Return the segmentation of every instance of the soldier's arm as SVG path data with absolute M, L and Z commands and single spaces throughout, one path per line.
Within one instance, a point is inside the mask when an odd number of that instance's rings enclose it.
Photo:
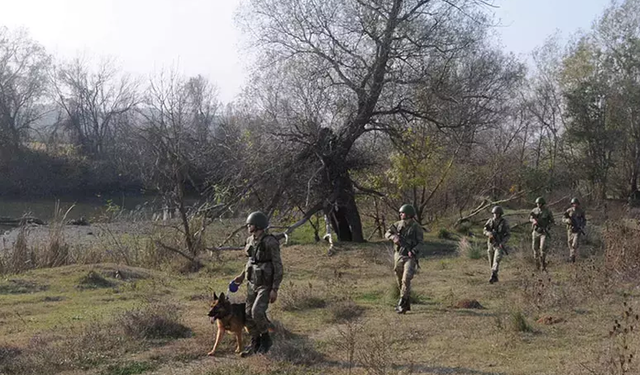
M 491 219 L 489 219 L 486 223 L 483 229 L 483 234 L 488 237 L 492 236 L 493 232 L 491 226 Z
M 272 289 L 277 291 L 278 290 L 283 279 L 283 267 L 279 243 L 275 238 L 269 237 L 265 245 L 269 247 L 271 253 L 273 269 L 273 280 Z
M 570 211 L 568 210 L 564 212 L 563 219 L 562 221 L 566 224 L 571 224 L 571 220 Z
M 416 223 L 415 233 L 415 237 L 416 245 L 412 250 L 413 253 L 417 256 L 419 255 L 424 245 L 423 229 L 422 228 L 419 224 L 420 223 Z
M 385 238 L 388 240 L 393 240 L 393 238 L 398 232 L 396 227 L 395 224 L 394 224 L 389 227 L 385 234 Z
M 536 223 L 537 221 L 537 219 L 535 215 L 533 209 L 530 213 L 529 217 L 529 221 L 533 223 Z

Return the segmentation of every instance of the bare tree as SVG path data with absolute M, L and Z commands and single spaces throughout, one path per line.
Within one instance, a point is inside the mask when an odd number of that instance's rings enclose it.
M 314 182 L 316 200 L 307 206 L 309 210 L 321 207 L 330 215 L 339 238 L 344 241 L 363 241 L 362 226 L 355 198 L 356 189 L 350 172 L 357 163 L 351 155 L 362 135 L 368 132 L 389 132 L 397 123 L 405 126 L 415 120 L 428 121 L 442 128 L 470 125 L 472 114 L 479 110 L 494 109 L 494 94 L 501 89 L 504 76 L 485 75 L 502 69 L 488 65 L 492 52 L 486 49 L 476 61 L 484 65 L 462 67 L 458 60 L 482 49 L 473 48 L 487 38 L 488 19 L 482 12 L 483 1 L 465 0 L 399 0 L 387 1 L 361 0 L 340 1 L 286 0 L 252 0 L 244 11 L 244 20 L 261 53 L 261 71 L 265 73 L 255 81 L 264 87 L 260 95 L 254 95 L 272 124 L 272 132 L 298 144 L 295 165 L 282 175 L 273 196 L 284 197 L 283 190 L 294 185 L 290 179 Z M 300 164 L 309 172 L 301 174 Z
M 50 63 L 50 58 L 41 45 L 31 39 L 25 30 L 11 31 L 5 27 L 0 27 L 0 158 L 3 152 L 12 153 L 19 147 L 31 125 L 41 117 L 46 111 L 42 101 L 47 89 L 46 73 Z
M 116 67 L 112 60 L 102 60 L 94 71 L 87 61 L 78 57 L 72 61 L 55 67 L 52 76 L 54 91 L 54 99 L 66 116 L 65 127 L 85 155 L 95 158 L 103 157 L 109 148 L 114 146 L 114 138 L 119 125 L 127 121 L 127 117 L 136 106 L 138 102 L 138 82 L 126 74 L 122 74 Z

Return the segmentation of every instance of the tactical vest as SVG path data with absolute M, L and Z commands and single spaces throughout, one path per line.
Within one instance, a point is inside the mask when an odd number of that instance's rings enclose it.
M 273 274 L 274 272 L 272 262 L 272 255 L 270 250 L 265 246 L 264 242 L 267 237 L 271 237 L 278 241 L 272 234 L 265 234 L 257 244 L 250 246 L 247 250 L 247 254 L 249 257 L 249 266 L 246 268 L 248 273 L 247 278 L 254 286 L 271 286 L 273 279 Z

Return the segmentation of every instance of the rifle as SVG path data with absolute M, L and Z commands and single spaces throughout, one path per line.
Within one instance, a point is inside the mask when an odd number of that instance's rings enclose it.
M 409 253 L 413 253 L 413 257 L 412 257 L 416 262 L 417 268 L 421 268 L 419 263 L 419 259 L 418 256 L 413 250 L 418 244 L 413 245 L 415 246 L 410 246 L 410 245 L 404 236 L 398 231 L 396 234 L 399 237 L 400 241 L 399 245 L 400 247 L 400 252 L 399 250 L 400 255 L 405 256 L 409 256 Z
M 586 234 L 584 231 L 584 226 L 579 224 L 577 218 L 574 216 L 570 216 L 571 223 L 571 227 L 574 228 L 578 228 L 578 233 L 582 234 L 582 235 L 586 236 Z
M 493 238 L 492 244 L 499 243 L 499 245 L 498 247 L 506 254 L 504 255 L 509 255 L 509 253 L 506 247 L 502 244 L 496 231 L 492 231 L 491 234 L 492 232 L 491 238 Z

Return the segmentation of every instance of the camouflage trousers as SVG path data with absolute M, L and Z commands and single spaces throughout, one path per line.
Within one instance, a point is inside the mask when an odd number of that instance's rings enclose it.
M 547 239 L 547 233 L 540 233 L 536 231 L 532 231 L 532 246 L 534 259 L 537 261 L 543 261 L 546 259 L 547 251 L 546 241 Z
M 254 337 L 267 332 L 269 324 L 266 313 L 268 308 L 271 288 L 263 286 L 256 286 L 251 283 L 247 283 L 246 314 L 246 323 L 245 325 L 250 335 Z
M 568 245 L 570 252 L 570 256 L 573 257 L 577 256 L 579 245 L 579 243 L 580 233 L 575 233 L 568 229 L 567 233 Z
M 492 272 L 499 272 L 499 265 L 504 255 L 504 252 L 502 248 L 498 246 L 494 246 L 493 244 L 489 243 L 487 253 Z
M 415 273 L 417 265 L 416 260 L 407 256 L 401 256 L 397 251 L 394 255 L 394 271 L 396 275 L 398 288 L 400 289 L 400 296 L 403 298 L 408 298 L 410 295 L 411 285 L 411 281 Z

